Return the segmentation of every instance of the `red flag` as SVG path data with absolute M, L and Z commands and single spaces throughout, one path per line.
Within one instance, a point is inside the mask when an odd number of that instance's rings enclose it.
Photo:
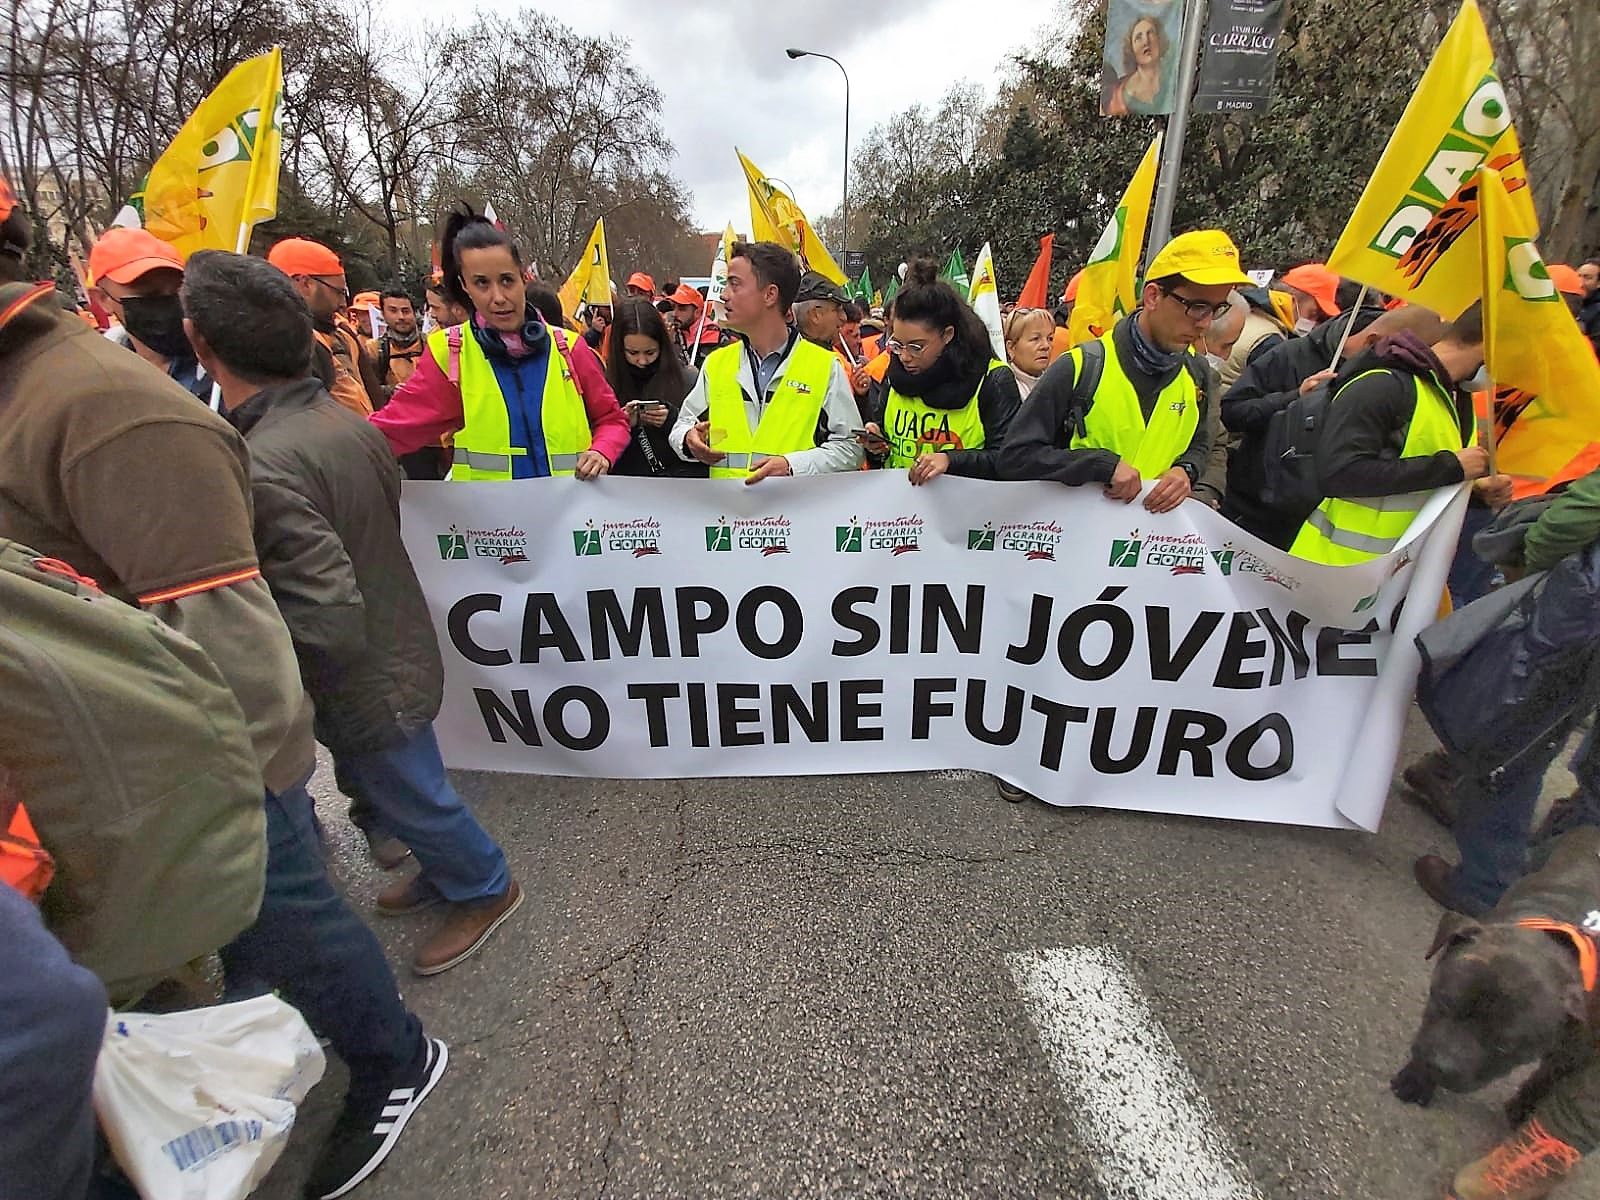
M 1040 253 L 1017 300 L 1017 308 L 1044 308 L 1048 306 L 1049 281 L 1053 250 L 1053 234 L 1047 234 L 1040 239 Z

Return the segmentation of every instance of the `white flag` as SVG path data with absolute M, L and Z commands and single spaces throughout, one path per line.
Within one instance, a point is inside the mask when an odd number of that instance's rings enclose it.
M 969 293 L 969 303 L 982 320 L 989 332 L 995 356 L 1002 361 L 1006 360 L 1000 305 L 990 244 L 985 242 L 973 267 L 971 287 Z

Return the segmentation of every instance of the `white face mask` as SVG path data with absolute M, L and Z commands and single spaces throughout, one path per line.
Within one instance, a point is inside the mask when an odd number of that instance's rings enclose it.
M 1488 390 L 1491 382 L 1485 366 L 1480 366 L 1474 374 L 1461 382 L 1459 386 L 1469 392 L 1478 392 Z
M 430 311 L 424 313 L 420 327 L 423 336 L 427 336 L 439 328 Z
M 1225 362 L 1224 358 L 1213 353 L 1207 352 L 1204 356 L 1206 360 L 1214 370 L 1220 372 Z
M 1309 318 L 1302 317 L 1297 319 L 1293 327 L 1295 334 L 1304 335 L 1311 331 L 1316 327 L 1316 323 Z

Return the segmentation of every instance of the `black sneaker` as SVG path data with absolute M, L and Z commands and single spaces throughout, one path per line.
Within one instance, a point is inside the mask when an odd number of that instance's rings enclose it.
M 409 1120 L 445 1072 L 448 1059 L 446 1043 L 432 1037 L 428 1039 L 425 1065 L 413 1078 L 395 1081 L 402 1085 L 348 1096 L 343 1110 L 316 1165 L 304 1193 L 307 1200 L 334 1200 L 353 1191 L 380 1167 L 393 1148 Z

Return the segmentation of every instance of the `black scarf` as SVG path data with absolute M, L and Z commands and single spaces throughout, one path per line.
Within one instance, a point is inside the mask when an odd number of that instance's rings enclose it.
M 962 409 L 971 401 L 987 371 L 987 361 L 967 365 L 959 351 L 951 346 L 927 369 L 917 373 L 907 371 L 897 355 L 891 354 L 886 375 L 890 387 L 899 394 L 922 399 L 929 407 L 944 410 Z

